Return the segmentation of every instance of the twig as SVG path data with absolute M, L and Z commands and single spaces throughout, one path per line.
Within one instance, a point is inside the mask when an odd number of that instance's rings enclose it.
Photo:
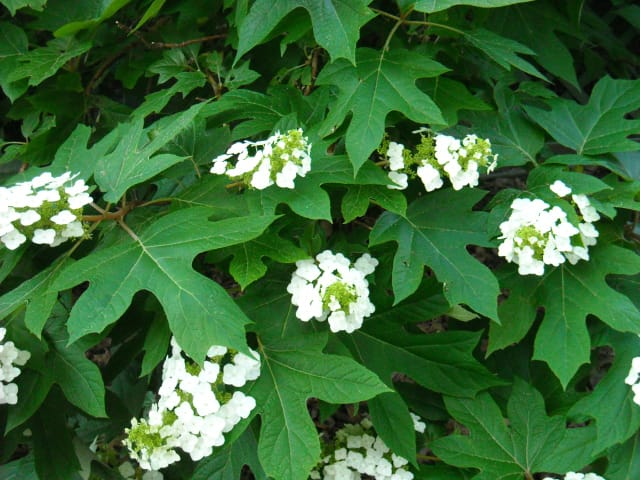
M 181 48 L 192 44 L 201 43 L 208 41 L 217 39 L 226 38 L 227 33 L 221 33 L 193 39 L 188 40 L 181 42 L 150 42 L 150 48 L 160 49 L 161 48 Z

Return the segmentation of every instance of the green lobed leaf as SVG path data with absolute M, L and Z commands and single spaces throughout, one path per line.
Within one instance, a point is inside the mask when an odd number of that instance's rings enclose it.
M 493 319 L 498 320 L 497 310 L 498 282 L 489 269 L 471 256 L 466 249 L 467 245 L 489 246 L 486 230 L 487 214 L 470 210 L 486 193 L 476 189 L 465 189 L 455 193 L 451 188 L 426 194 L 409 205 L 405 218 L 386 211 L 377 221 L 370 235 L 370 245 L 376 245 L 390 241 L 398 243 L 393 266 L 393 287 L 396 304 L 407 297 L 419 287 L 424 275 L 424 266 L 431 268 L 440 282 L 445 284 L 445 296 L 451 304 L 466 304 L 479 313 Z
M 145 117 L 153 113 L 162 111 L 164 108 L 178 92 L 184 98 L 194 90 L 203 86 L 206 82 L 206 78 L 205 74 L 199 71 L 179 72 L 175 77 L 177 81 L 169 88 L 151 93 L 145 97 L 145 101 L 133 111 L 133 116 L 141 118 Z
M 446 122 L 446 126 L 458 124 L 458 111 L 462 110 L 481 111 L 491 110 L 491 106 L 486 103 L 479 98 L 472 95 L 463 83 L 441 76 L 434 79 L 426 79 L 420 82 L 424 90 L 434 101 L 440 109 Z
M 554 2 L 539 2 L 522 5 L 517 5 L 511 8 L 501 9 L 492 12 L 489 21 L 493 30 L 517 41 L 525 45 L 535 52 L 537 62 L 551 73 L 565 80 L 575 87 L 580 88 L 577 78 L 572 55 L 565 43 L 559 38 L 556 32 L 567 34 L 575 33 L 564 13 L 556 7 Z
M 421 12 L 432 13 L 444 10 L 459 5 L 465 5 L 483 8 L 494 8 L 521 3 L 528 2 L 532 0 L 419 0 L 415 2 L 414 9 Z
M 141 290 L 148 290 L 158 298 L 166 314 L 171 330 L 183 350 L 196 361 L 201 361 L 212 344 L 225 345 L 246 352 L 243 325 L 249 322 L 221 286 L 193 270 L 190 264 L 197 253 L 247 241 L 261 234 L 276 217 L 270 216 L 249 216 L 213 222 L 207 222 L 209 209 L 195 207 L 171 213 L 150 224 L 132 238 L 88 255 L 64 270 L 54 284 L 53 289 L 66 289 L 88 280 L 90 285 L 73 307 L 68 323 L 71 342 L 89 333 L 100 332 L 119 318 L 131 303 L 134 294 Z
M 48 78 L 52 76 L 70 60 L 88 51 L 92 45 L 90 41 L 79 41 L 72 37 L 50 40 L 45 47 L 39 47 L 18 58 L 19 63 L 16 67 L 9 75 L 7 80 L 13 82 L 24 78 L 28 78 L 28 84 L 32 87 L 38 85 Z
M 263 257 L 268 257 L 280 263 L 292 263 L 308 257 L 307 253 L 288 239 L 281 236 L 278 231 L 284 226 L 268 228 L 262 235 L 253 240 L 226 249 L 233 257 L 228 271 L 240 285 L 243 290 L 250 284 L 263 277 L 267 271 L 267 267 L 263 261 Z
M 558 98 L 544 100 L 550 106 L 549 110 L 531 106 L 525 108 L 529 116 L 561 144 L 574 150 L 581 155 L 595 155 L 613 152 L 633 151 L 638 149 L 638 143 L 627 137 L 640 131 L 640 119 L 625 119 L 626 115 L 640 108 L 640 80 L 615 80 L 606 75 L 596 84 L 586 105 L 581 105 L 572 100 Z
M 24 8 L 30 8 L 34 10 L 42 10 L 48 0 L 1 0 L 0 4 L 4 5 L 10 12 L 12 16 L 15 16 L 17 10 Z
M 317 85 L 335 85 L 339 91 L 337 97 L 330 107 L 330 111 L 321 128 L 321 134 L 328 135 L 343 123 L 349 112 L 353 113 L 346 135 L 346 149 L 356 172 L 380 144 L 384 133 L 386 116 L 393 111 L 398 111 L 411 120 L 418 123 L 432 123 L 441 125 L 446 123 L 439 109 L 430 97 L 416 87 L 415 83 L 419 78 L 435 77 L 447 71 L 447 68 L 425 55 L 416 52 L 398 48 L 387 52 L 382 52 L 367 48 L 358 49 L 356 67 L 345 60 L 338 60 L 324 67 L 317 79 Z
M 69 337 L 62 318 L 48 324 L 45 334 L 50 348 L 45 357 L 45 363 L 48 369 L 46 373 L 51 376 L 52 380 L 59 385 L 68 401 L 94 417 L 108 417 L 105 408 L 105 388 L 101 373 L 97 366 L 85 356 L 86 346 L 78 344 L 68 345 Z
M 378 205 L 387 211 L 401 215 L 406 213 L 407 204 L 406 197 L 400 191 L 387 188 L 387 185 L 365 185 L 358 184 L 347 187 L 348 189 L 342 200 L 341 207 L 341 211 L 346 224 L 357 218 L 365 215 L 369 207 L 370 202 Z
M 573 405 L 568 414 L 580 418 L 588 417 L 595 419 L 597 435 L 592 442 L 593 451 L 601 452 L 634 436 L 640 427 L 640 410 L 633 400 L 633 393 L 630 386 L 624 383 L 624 379 L 628 374 L 631 367 L 632 359 L 640 353 L 640 338 L 636 335 L 629 335 L 607 329 L 603 333 L 594 337 L 594 346 L 608 345 L 614 348 L 615 356 L 613 364 L 591 392 Z
M 498 378 L 483 367 L 473 356 L 472 352 L 478 343 L 480 334 L 476 332 L 450 331 L 432 335 L 424 334 L 410 334 L 398 324 L 383 320 L 374 315 L 365 324 L 361 329 L 349 335 L 341 335 L 339 340 L 349 348 L 356 359 L 379 375 L 382 380 L 390 384 L 393 373 L 400 372 L 406 374 L 419 384 L 431 390 L 453 396 L 472 397 L 480 391 L 503 383 Z
M 240 301 L 245 313 L 255 321 L 262 360 L 262 374 L 248 392 L 256 399 L 258 411 L 262 418 L 258 452 L 261 463 L 267 475 L 284 480 L 306 480 L 311 469 L 320 459 L 320 447 L 317 432 L 309 415 L 306 404 L 307 398 L 314 397 L 330 403 L 353 403 L 368 399 L 388 390 L 377 376 L 348 357 L 325 354 L 321 352 L 327 342 L 327 334 L 311 332 L 308 325 L 298 320 L 283 283 L 273 282 L 256 284 Z
M 62 479 L 79 480 L 80 465 L 73 444 L 73 438 L 67 424 L 65 408 L 58 395 L 50 395 L 44 405 L 31 421 L 30 426 L 33 433 L 33 446 L 36 472 L 38 480 L 58 480 Z
M 416 455 L 416 445 L 414 425 L 407 406 L 402 397 L 395 392 L 390 392 L 381 394 L 367 402 L 368 411 L 377 433 L 394 454 L 406 459 L 415 466 L 417 466 Z
M 27 36 L 23 30 L 14 24 L 7 22 L 0 22 L 0 86 L 5 94 L 12 101 L 19 97 L 27 88 L 26 81 L 14 81 L 10 80 L 11 72 L 18 67 L 20 58 L 28 53 L 28 40 Z
M 456 434 L 440 438 L 430 444 L 435 454 L 448 464 L 460 467 L 477 468 L 481 472 L 474 476 L 474 480 L 521 480 L 524 475 L 533 479 L 533 473 L 554 471 L 547 468 L 558 463 L 563 463 L 563 471 L 582 469 L 584 458 L 566 457 L 562 448 L 564 443 L 575 445 L 575 433 L 570 430 L 583 430 L 584 434 L 588 429 L 566 429 L 564 417 L 558 416 L 548 417 L 545 410 L 544 400 L 539 392 L 520 379 L 516 379 L 507 407 L 509 422 L 505 423 L 502 412 L 489 393 L 481 393 L 474 399 L 446 397 L 445 404 L 447 409 L 455 419 L 469 430 L 469 435 Z
M 232 443 L 216 450 L 213 455 L 199 462 L 193 475 L 190 480 L 236 480 L 241 477 L 241 472 L 244 465 L 250 465 L 252 473 L 256 480 L 266 480 L 267 478 L 258 459 L 257 451 L 258 445 L 255 436 L 250 428 L 247 428 L 242 435 Z
M 289 13 L 298 8 L 303 8 L 308 11 L 312 22 L 314 35 L 318 43 L 327 50 L 332 60 L 344 58 L 353 63 L 356 55 L 356 43 L 360 35 L 360 27 L 369 21 L 374 16 L 367 6 L 372 0 L 330 0 L 319 2 L 312 0 L 283 0 L 276 3 L 269 0 L 257 0 L 251 7 L 247 15 L 240 26 L 238 33 L 239 39 L 236 61 L 243 55 L 264 40 L 267 36 Z
M 640 477 L 640 433 L 637 433 L 623 444 L 614 447 L 608 452 L 609 464 L 604 474 L 607 480 L 632 480 Z
M 104 193 L 105 200 L 112 202 L 117 202 L 129 188 L 151 178 L 169 167 L 185 159 L 174 154 L 156 153 L 192 123 L 204 104 L 198 103 L 185 111 L 164 119 L 151 125 L 148 129 L 143 129 L 143 118 L 138 118 L 129 124 L 121 125 L 120 130 L 121 137 L 112 152 L 99 158 L 95 166 L 94 179 Z
M 540 79 L 546 80 L 546 77 L 536 69 L 533 65 L 522 58 L 520 54 L 535 55 L 533 51 L 520 43 L 482 28 L 478 28 L 473 30 L 463 32 L 464 38 L 475 47 L 483 52 L 499 65 L 508 70 L 512 67 L 514 67 Z
M 6 426 L 4 433 L 7 433 L 31 418 L 46 398 L 53 384 L 53 379 L 51 375 L 44 375 L 33 370 L 26 369 L 22 371 L 18 378 L 14 381 L 18 386 L 20 396 L 20 400 L 16 405 L 9 407 Z
M 12 461 L 0 466 L 0 478 L 7 480 L 39 480 L 35 467 L 35 461 L 32 453 L 31 453 L 17 460 Z
M 5 318 L 19 308 L 25 307 L 25 323 L 30 332 L 39 338 L 43 328 L 51 313 L 57 298 L 57 292 L 51 288 L 63 267 L 72 260 L 64 258 L 29 279 L 25 281 L 14 289 L 0 297 L 0 318 Z
M 605 281 L 606 276 L 613 273 L 632 274 L 640 272 L 640 257 L 632 251 L 610 244 L 603 244 L 590 248 L 590 261 L 579 261 L 576 265 L 564 264 L 555 268 L 549 268 L 543 277 L 517 275 L 515 272 L 500 279 L 510 291 L 509 297 L 500 307 L 501 325 L 491 324 L 487 354 L 521 340 L 534 322 L 538 307 L 545 307 L 544 317 L 536 336 L 534 359 L 546 362 L 565 388 L 580 366 L 589 361 L 591 344 L 585 322 L 587 315 L 594 315 L 617 331 L 640 333 L 640 312 L 626 296 L 612 289 Z

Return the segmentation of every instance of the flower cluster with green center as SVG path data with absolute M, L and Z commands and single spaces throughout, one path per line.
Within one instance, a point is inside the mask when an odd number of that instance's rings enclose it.
M 414 478 L 413 474 L 407 469 L 408 461 L 390 451 L 382 439 L 376 435 L 371 422 L 368 418 L 364 418 L 359 424 L 346 425 L 337 431 L 333 441 L 324 444 L 322 459 L 310 474 L 309 479 L 314 480 L 360 480 L 363 475 L 379 480 L 410 480 Z M 415 415 L 411 413 L 416 431 L 424 432 L 426 425 Z
M 334 332 L 345 331 L 350 333 L 361 327 L 363 320 L 375 311 L 375 306 L 370 302 L 367 275 L 372 273 L 379 262 L 368 254 L 362 255 L 353 265 L 344 255 L 325 250 L 313 259 L 300 260 L 296 264 L 297 268 L 287 288 L 288 292 L 292 294 L 292 304 L 297 306 L 296 315 L 299 319 L 306 322 L 313 318 L 322 321 L 328 320 L 330 329 Z
M 459 190 L 466 186 L 474 187 L 478 185 L 480 168 L 486 168 L 486 172 L 491 172 L 497 165 L 497 154 L 492 153 L 490 140 L 480 138 L 475 135 L 467 135 L 461 141 L 451 136 L 439 134 L 434 136 L 421 134 L 421 140 L 413 153 L 402 144 L 385 140 L 378 151 L 387 159 L 389 170 L 388 175 L 393 184 L 387 187 L 401 190 L 407 188 L 409 178 L 419 177 L 428 193 L 444 186 L 443 178 L 448 178 L 455 190 Z
M 185 359 L 182 351 L 176 341 L 171 339 L 172 351 L 163 364 L 162 383 L 158 392 L 159 400 L 151 406 L 146 419 L 132 419 L 131 428 L 126 430 L 127 437 L 124 443 L 128 448 L 131 456 L 145 470 L 159 470 L 179 460 L 176 449 L 180 448 L 196 461 L 212 454 L 213 448 L 224 444 L 224 434 L 230 431 L 243 418 L 247 418 L 256 405 L 255 399 L 235 389 L 244 386 L 246 382 L 257 379 L 260 374 L 260 361 L 258 353 L 251 350 L 252 356 L 230 351 L 224 346 L 212 346 L 209 350 L 203 367 Z
M 234 143 L 225 153 L 215 158 L 210 172 L 219 175 L 224 174 L 232 179 L 250 187 L 262 190 L 274 184 L 282 188 L 293 189 L 296 176 L 304 177 L 311 169 L 311 159 L 310 155 L 311 145 L 303 134 L 302 129 L 293 129 L 284 134 L 277 132 L 266 140 L 254 142 L 248 141 Z M 237 157 L 235 165 L 228 161 L 233 157 Z
M 630 386 L 634 395 L 633 399 L 634 403 L 640 405 L 640 357 L 634 357 L 628 374 L 625 379 L 625 383 Z
M 581 260 L 589 260 L 588 247 L 596 244 L 599 233 L 592 223 L 601 218 L 586 196 L 573 194 L 570 202 L 564 202 L 566 207 L 577 220 L 572 223 L 566 211 L 557 205 L 552 206 L 541 199 L 516 198 L 511 205 L 511 213 L 508 220 L 499 225 L 502 234 L 499 238 L 503 240 L 498 249 L 498 254 L 511 262 L 518 264 L 518 272 L 522 275 L 533 274 L 543 276 L 545 265 L 558 266 L 566 261 L 574 264 Z M 550 186 L 550 190 L 560 198 L 566 197 L 573 191 L 561 181 L 557 180 Z
M 76 176 L 68 172 L 54 178 L 48 171 L 28 181 L 19 183 L 11 187 L 0 187 L 0 241 L 7 249 L 14 250 L 29 239 L 36 244 L 47 244 L 54 247 L 71 238 L 81 237 L 85 235 L 85 229 L 82 220 L 82 208 L 92 202 L 92 197 L 87 193 L 88 187 L 82 179 L 73 181 Z

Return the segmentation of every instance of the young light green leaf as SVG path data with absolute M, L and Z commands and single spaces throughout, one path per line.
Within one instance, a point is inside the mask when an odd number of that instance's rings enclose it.
M 355 59 L 356 43 L 360 35 L 360 27 L 369 21 L 375 15 L 367 6 L 372 0 L 332 0 L 320 2 L 312 0 L 285 0 L 275 3 L 269 0 L 257 0 L 252 6 L 240 27 L 238 32 L 239 40 L 236 61 L 243 55 L 264 40 L 267 36 L 289 13 L 298 8 L 303 8 L 308 11 L 313 25 L 314 35 L 318 43 L 327 50 L 332 60 L 344 58 L 353 63 Z
M 330 112 L 321 128 L 321 133 L 325 135 L 331 133 L 343 123 L 349 112 L 353 113 L 346 135 L 346 149 L 356 172 L 380 144 L 384 133 L 386 116 L 393 111 L 402 112 L 404 116 L 415 122 L 441 125 L 446 123 L 439 109 L 430 97 L 416 87 L 415 82 L 421 78 L 434 77 L 446 72 L 447 68 L 425 55 L 400 48 L 386 52 L 363 48 L 358 50 L 356 67 L 345 60 L 339 60 L 324 67 L 317 79 L 317 85 L 335 85 L 339 91 L 337 98 L 331 105 Z
M 242 308 L 256 323 L 262 361 L 262 374 L 248 392 L 256 400 L 262 420 L 258 452 L 261 464 L 268 475 L 284 480 L 306 480 L 311 469 L 318 461 L 321 453 L 317 434 L 308 412 L 306 402 L 312 396 L 331 403 L 352 403 L 368 399 L 388 390 L 377 376 L 348 357 L 321 353 L 327 342 L 327 334 L 315 333 L 305 324 L 296 318 L 285 284 L 271 281 L 258 284 L 241 299 Z
M 584 456 L 572 457 L 563 455 L 563 450 L 559 449 L 566 442 L 574 444 L 576 435 L 570 430 L 585 430 L 583 429 L 566 429 L 564 417 L 558 416 L 548 417 L 545 410 L 544 400 L 538 391 L 521 380 L 516 379 L 507 407 L 509 423 L 505 423 L 502 413 L 490 394 L 485 392 L 479 394 L 475 399 L 445 398 L 445 405 L 452 416 L 469 430 L 469 435 L 452 435 L 440 438 L 431 443 L 431 447 L 437 456 L 448 464 L 460 467 L 475 468 L 480 470 L 473 480 L 521 480 L 524 474 L 531 479 L 536 472 L 550 472 L 549 466 L 564 462 L 563 471 L 584 468 Z
M 190 357 L 200 362 L 211 345 L 224 345 L 246 351 L 246 345 L 243 325 L 249 322 L 223 288 L 192 269 L 191 262 L 197 253 L 247 241 L 261 234 L 276 217 L 270 216 L 255 216 L 208 222 L 209 209 L 196 207 L 177 211 L 162 217 L 128 240 L 88 255 L 61 273 L 53 288 L 58 290 L 72 287 L 86 280 L 90 281 L 90 286 L 74 305 L 68 323 L 71 342 L 89 333 L 100 332 L 119 318 L 130 304 L 135 293 L 141 290 L 148 290 L 156 296 L 164 308 L 171 330 L 179 344 Z
M 486 231 L 487 214 L 480 212 L 472 212 L 471 208 L 484 196 L 484 192 L 474 189 L 466 189 L 456 192 L 448 188 L 427 194 L 410 205 L 404 218 L 386 211 L 377 221 L 370 235 L 371 246 L 391 241 L 398 244 L 393 266 L 393 287 L 396 303 L 409 296 L 419 287 L 424 275 L 424 266 L 431 268 L 440 282 L 445 284 L 445 296 L 451 304 L 466 304 L 477 312 L 497 321 L 497 310 L 498 282 L 489 269 L 471 256 L 466 249 L 467 245 L 491 246 Z
M 640 272 L 640 258 L 632 251 L 609 244 L 590 248 L 590 260 L 571 265 L 565 264 L 548 270 L 544 277 L 522 276 L 514 274 L 504 278 L 504 285 L 510 289 L 510 296 L 500 307 L 502 325 L 494 324 L 490 326 L 488 353 L 506 347 L 522 338 L 533 323 L 538 307 L 544 307 L 545 315 L 536 336 L 534 359 L 546 362 L 565 388 L 580 366 L 589 361 L 591 344 L 585 322 L 587 315 L 594 315 L 617 331 L 638 333 L 640 329 L 640 312 L 626 296 L 612 289 L 604 279 L 610 273 L 632 274 Z
M 605 75 L 594 87 L 587 105 L 581 105 L 572 100 L 559 98 L 545 100 L 551 110 L 530 106 L 525 108 L 529 116 L 561 144 L 574 150 L 581 155 L 595 155 L 613 152 L 633 151 L 638 149 L 638 142 L 632 140 L 627 137 L 640 131 L 640 119 L 625 119 L 626 115 L 640 108 L 640 80 L 615 80 Z
M 432 13 L 448 9 L 458 5 L 466 5 L 483 8 L 495 8 L 520 3 L 528 2 L 533 0 L 419 0 L 415 2 L 414 10 L 422 12 Z

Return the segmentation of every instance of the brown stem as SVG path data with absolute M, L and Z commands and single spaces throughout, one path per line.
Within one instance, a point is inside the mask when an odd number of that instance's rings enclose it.
M 201 43 L 212 40 L 217 39 L 226 38 L 227 34 L 225 33 L 221 33 L 193 39 L 188 40 L 181 42 L 174 42 L 176 43 L 168 42 L 150 42 L 150 48 L 157 48 L 155 49 L 164 48 L 181 48 L 193 44 L 197 43 Z
M 245 186 L 244 182 L 240 181 L 237 181 L 226 185 L 226 189 L 232 189 L 232 188 Z
M 117 221 L 121 228 L 127 232 L 127 233 L 134 241 L 139 242 L 139 238 L 130 228 L 124 221 L 122 217 L 117 220 Z
M 417 453 L 416 458 L 419 460 L 426 461 L 430 461 L 437 462 L 442 461 L 441 459 L 437 457 L 432 455 L 418 454 Z
M 313 50 L 311 58 L 311 80 L 310 84 L 306 86 L 304 92 L 304 96 L 308 96 L 312 91 L 315 86 L 316 81 L 318 73 L 318 65 L 319 49 L 317 48 Z

